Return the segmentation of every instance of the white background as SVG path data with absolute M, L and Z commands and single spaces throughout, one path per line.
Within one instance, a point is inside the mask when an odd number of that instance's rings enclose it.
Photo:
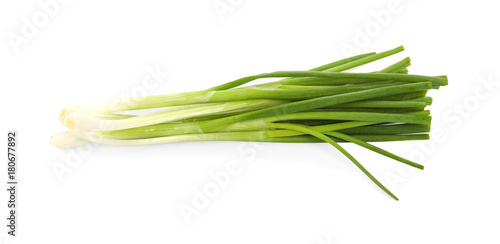
M 0 32 L 1 130 L 17 129 L 19 134 L 19 194 L 18 237 L 7 237 L 5 224 L 0 224 L 0 240 L 6 243 L 333 243 L 500 243 L 500 217 L 498 139 L 500 135 L 498 128 L 500 97 L 498 10 L 493 1 L 290 1 L 211 0 L 199 1 L 71 1 L 58 3 L 49 17 L 38 1 L 3 1 L 0 5 Z M 248 75 L 277 70 L 304 70 L 345 57 L 343 46 L 355 47 L 357 53 L 391 49 L 404 44 L 406 51 L 372 66 L 363 67 L 357 71 L 372 71 L 408 56 L 412 58 L 410 73 L 449 76 L 450 85 L 432 93 L 433 140 L 426 142 L 381 143 L 376 144 L 404 157 L 415 159 L 426 166 L 425 171 L 409 170 L 396 162 L 353 145 L 344 146 L 400 198 L 399 202 L 393 200 L 373 184 L 342 155 L 327 144 L 252 144 L 237 142 L 196 142 L 128 148 L 94 145 L 85 151 L 55 149 L 48 144 L 50 136 L 64 130 L 57 118 L 58 110 L 65 104 L 76 104 L 107 97 L 131 96 L 142 90 L 147 95 L 202 89 Z M 223 171 L 230 162 L 237 163 L 239 173 L 231 177 L 230 183 L 208 202 L 207 207 L 185 220 L 178 206 L 193 206 L 194 189 L 201 190 L 214 182 L 208 173 Z M 148 77 L 148 67 L 159 68 L 169 74 L 151 86 L 144 87 L 143 80 Z M 36 16 L 39 27 L 31 36 L 23 36 L 22 31 Z M 54 167 L 62 165 L 69 168 L 59 179 Z M 6 217 L 6 190 L 3 194 L 1 218 Z M 11 42 L 13 36 L 25 38 L 24 42 L 16 44 Z M 217 12 L 214 3 L 227 8 L 227 12 Z M 376 18 L 382 13 L 389 13 L 383 21 Z M 0 178 L 5 183 L 6 171 Z M 490 81 L 487 87 L 481 81 Z

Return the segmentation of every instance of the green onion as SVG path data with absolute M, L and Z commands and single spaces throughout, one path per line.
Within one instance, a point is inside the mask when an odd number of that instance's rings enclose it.
M 274 128 L 288 129 L 302 132 L 307 133 L 318 138 L 327 142 L 333 146 L 337 149 L 348 158 L 367 176 L 380 188 L 393 198 L 396 200 L 400 200 L 384 186 L 364 168 L 355 158 L 344 149 L 336 142 L 329 137 L 325 135 L 314 130 L 308 128 L 304 126 L 288 124 L 277 124 L 272 124 Z
M 405 49 L 401 46 L 381 53 L 367 53 L 332 62 L 306 71 L 278 71 L 248 76 L 207 89 L 173 94 L 104 100 L 73 106 L 64 106 L 59 115 L 59 119 L 69 130 L 51 137 L 52 145 L 59 148 L 71 148 L 93 143 L 122 146 L 135 146 L 165 143 L 201 141 L 249 141 L 283 143 L 315 143 L 326 142 L 332 145 L 349 159 L 380 188 L 394 199 L 399 200 L 338 143 L 353 143 L 404 164 L 420 169 L 425 167 L 369 143 L 429 139 L 431 120 L 430 112 L 426 108 L 432 104 L 432 98 L 426 95 L 429 89 L 437 89 L 448 84 L 447 76 L 432 76 L 408 74 L 411 59 L 407 57 L 379 71 L 364 73 L 345 72 L 353 68 L 361 66 L 401 52 Z M 246 85 L 256 79 L 283 78 L 279 80 L 255 85 Z M 133 112 L 139 111 L 140 115 Z

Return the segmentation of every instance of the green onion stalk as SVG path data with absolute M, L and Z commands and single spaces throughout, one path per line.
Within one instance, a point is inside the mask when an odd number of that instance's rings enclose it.
M 394 199 L 399 200 L 340 145 L 343 143 L 353 143 L 404 164 L 420 169 L 424 166 L 391 153 L 372 144 L 372 142 L 386 142 L 420 140 L 428 140 L 431 127 L 431 116 L 427 107 L 432 104 L 432 98 L 426 95 L 430 89 L 437 89 L 448 84 L 446 75 L 432 76 L 408 74 L 411 59 L 407 57 L 381 70 L 363 73 L 345 72 L 352 69 L 401 52 L 405 49 L 401 46 L 381 53 L 367 53 L 332 62 L 306 71 L 278 71 L 248 76 L 203 90 L 171 94 L 103 100 L 80 105 L 65 106 L 59 114 L 59 120 L 68 130 L 51 137 L 52 146 L 65 149 L 77 147 L 90 143 L 96 143 L 120 146 L 138 146 L 165 143 L 201 141 L 247 141 L 285 143 L 328 143 L 338 150 L 382 190 Z M 253 85 L 247 83 L 265 78 L 282 78 L 279 80 Z

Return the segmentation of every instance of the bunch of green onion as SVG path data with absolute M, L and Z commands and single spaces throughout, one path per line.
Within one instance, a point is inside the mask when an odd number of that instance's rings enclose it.
M 59 120 L 70 130 L 53 136 L 51 140 L 52 145 L 59 148 L 73 148 L 89 143 L 128 146 L 194 141 L 244 141 L 298 143 L 326 142 L 332 145 L 348 158 L 379 187 L 395 199 L 399 199 L 369 173 L 355 158 L 338 144 L 342 142 L 351 142 L 410 166 L 423 169 L 421 165 L 393 154 L 369 143 L 376 142 L 418 140 L 429 139 L 431 116 L 426 107 L 432 103 L 431 97 L 426 96 L 429 89 L 437 89 L 448 84 L 447 76 L 425 76 L 408 74 L 409 57 L 379 71 L 367 73 L 343 72 L 348 70 L 386 57 L 405 50 L 401 47 L 379 53 L 367 53 L 343 59 L 306 71 L 280 71 L 244 77 L 206 90 L 153 96 L 122 98 L 64 107 L 60 113 Z M 249 82 L 264 78 L 284 78 L 280 80 L 249 86 L 242 86 Z M 152 111 L 156 111 L 135 115 L 125 113 L 133 110 Z

